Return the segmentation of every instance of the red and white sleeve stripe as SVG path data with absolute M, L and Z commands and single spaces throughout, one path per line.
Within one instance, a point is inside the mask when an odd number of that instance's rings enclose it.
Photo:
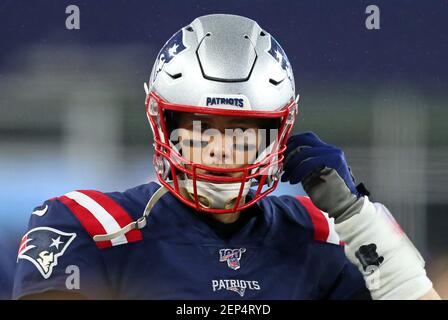
M 334 219 L 329 217 L 327 213 L 322 211 L 315 206 L 312 202 L 310 198 L 305 196 L 297 196 L 296 198 L 306 209 L 311 219 L 314 229 L 314 239 L 320 241 L 341 245 L 343 245 L 343 242 L 341 242 L 339 236 L 335 230 Z
M 116 232 L 133 221 L 132 217 L 127 213 L 125 209 L 112 199 L 106 195 L 100 192 L 92 190 L 78 190 L 66 194 L 57 199 L 67 206 L 80 222 L 93 239 L 93 236 Z M 95 242 L 99 248 L 104 248 L 138 241 L 143 239 L 142 234 L 140 230 L 133 230 L 125 234 L 108 241 Z

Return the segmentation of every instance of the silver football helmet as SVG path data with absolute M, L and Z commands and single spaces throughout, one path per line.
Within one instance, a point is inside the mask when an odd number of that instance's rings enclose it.
M 147 116 L 153 132 L 155 149 L 154 163 L 159 181 L 181 201 L 201 211 L 212 213 L 231 213 L 247 208 L 276 188 L 280 174 L 287 137 L 292 128 L 297 111 L 297 105 L 293 73 L 287 56 L 276 40 L 253 20 L 241 16 L 222 14 L 214 14 L 199 17 L 173 35 L 166 43 L 159 53 L 153 67 L 149 83 L 145 84 Z M 254 163 L 234 168 L 227 168 L 205 165 L 183 157 L 181 150 L 169 139 L 177 111 L 201 115 L 243 117 L 276 120 L 278 130 L 274 140 L 259 154 Z M 252 185 L 258 186 L 251 198 L 247 201 L 243 201 Z M 238 177 L 221 175 L 225 173 L 239 173 Z M 182 188 L 188 192 L 181 192 Z

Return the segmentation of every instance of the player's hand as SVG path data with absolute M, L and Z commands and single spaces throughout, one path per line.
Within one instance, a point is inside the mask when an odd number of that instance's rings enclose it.
M 327 144 L 318 138 L 318 136 L 311 132 L 294 135 L 289 138 L 287 144 L 287 150 L 285 151 L 284 172 L 281 179 L 282 182 L 289 181 L 292 185 L 301 182 L 304 189 L 310 197 L 313 203 L 320 209 L 326 212 L 332 217 L 338 218 L 343 215 L 353 214 L 354 206 L 362 196 L 355 186 L 355 182 L 347 163 L 344 154 L 342 150 Z M 358 204 L 355 209 L 360 209 Z

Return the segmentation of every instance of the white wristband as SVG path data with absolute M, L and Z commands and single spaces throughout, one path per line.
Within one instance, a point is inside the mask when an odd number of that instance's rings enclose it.
M 382 299 L 400 300 L 405 299 L 418 299 L 432 288 L 432 283 L 426 275 L 424 267 L 424 261 L 418 251 L 408 238 L 386 207 L 379 203 L 371 203 L 366 195 L 361 212 L 334 226 L 340 237 L 346 244 L 346 254 L 350 261 L 356 265 L 363 274 L 373 299 L 377 300 Z M 373 246 L 360 248 L 374 243 L 376 247 L 376 254 Z M 368 262 L 373 262 L 369 267 Z M 371 250 L 363 250 L 367 248 Z

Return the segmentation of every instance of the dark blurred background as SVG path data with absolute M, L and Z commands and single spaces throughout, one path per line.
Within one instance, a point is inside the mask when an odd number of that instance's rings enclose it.
M 32 210 L 46 199 L 77 189 L 121 190 L 153 179 L 151 134 L 145 118 L 143 82 L 147 80 L 158 51 L 172 34 L 198 16 L 211 13 L 227 13 L 243 15 L 255 20 L 281 43 L 294 69 L 297 89 L 301 96 L 299 115 L 295 132 L 314 131 L 329 143 L 343 148 L 357 180 L 365 182 L 372 194 L 372 199 L 384 203 L 393 213 L 426 259 L 428 272 L 442 296 L 448 299 L 448 126 L 444 123 L 448 117 L 448 1 L 288 1 L 284 0 L 166 1 L 108 0 L 82 1 L 42 0 L 38 1 L 0 0 L 0 298 L 8 299 L 18 244 Z M 380 30 L 369 30 L 365 27 L 366 7 L 373 4 L 380 8 Z M 76 4 L 80 10 L 80 30 L 68 30 L 65 25 L 67 5 Z M 300 193 L 301 187 L 282 185 L 275 193 Z

